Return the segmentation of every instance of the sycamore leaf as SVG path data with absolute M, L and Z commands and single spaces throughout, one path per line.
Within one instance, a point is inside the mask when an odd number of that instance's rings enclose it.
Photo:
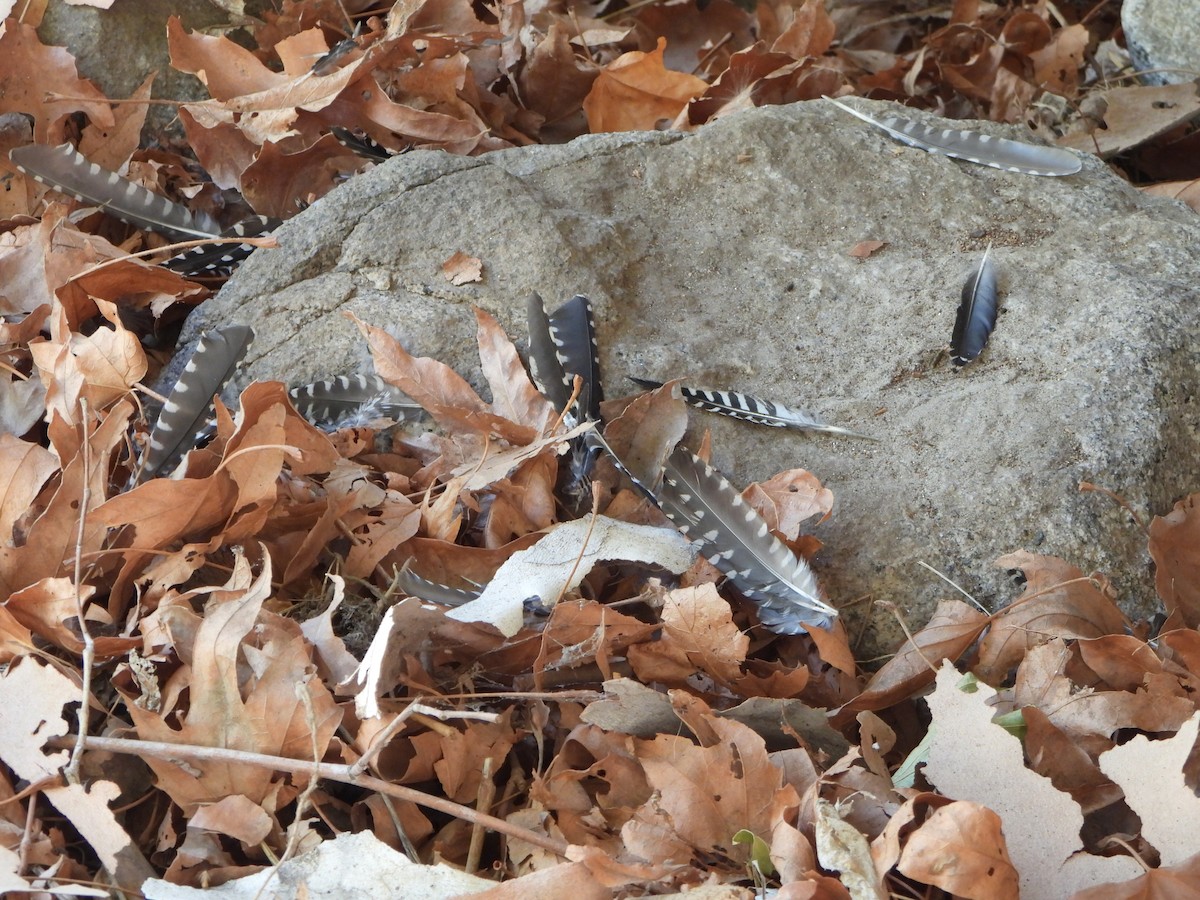
M 1141 819 L 1143 836 L 1159 851 L 1163 866 L 1180 865 L 1196 852 L 1196 837 L 1200 832 L 1200 800 L 1186 783 L 1183 769 L 1196 741 L 1200 718 L 1199 712 L 1186 722 L 1172 738 L 1153 742 L 1143 734 L 1099 756 L 1099 768 L 1123 789 L 1127 803 Z
M 517 552 L 498 570 L 479 598 L 449 612 L 447 617 L 465 622 L 483 622 L 493 625 L 504 635 L 512 636 L 521 628 L 525 600 L 536 595 L 544 604 L 552 604 L 566 591 L 574 589 L 594 566 L 604 559 L 660 565 L 677 574 L 686 570 L 691 564 L 693 552 L 688 541 L 675 530 L 630 524 L 602 516 L 596 516 L 559 524 L 530 549 Z
M 1102 858 L 1081 852 L 1083 816 L 1076 801 L 1055 789 L 1049 780 L 1025 767 L 1021 742 L 993 722 L 993 709 L 987 704 L 997 693 L 980 681 L 972 694 L 958 688 L 962 676 L 946 661 L 936 676 L 937 688 L 927 699 L 932 715 L 931 740 L 925 774 L 944 796 L 984 805 L 1000 815 L 1009 856 L 1020 875 L 1020 893 L 1023 900 L 1057 900 L 1081 889 L 1108 882 L 1127 880 L 1143 870 L 1129 857 Z

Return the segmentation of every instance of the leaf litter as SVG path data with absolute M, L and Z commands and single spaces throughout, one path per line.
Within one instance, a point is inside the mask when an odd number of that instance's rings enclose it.
M 1127 622 L 1105 578 L 1019 549 L 996 563 L 1024 573 L 1025 592 L 989 615 L 951 598 L 875 673 L 860 666 L 842 624 L 783 637 L 758 627 L 753 611 L 608 464 L 596 468 L 590 512 L 572 519 L 557 487 L 567 445 L 591 425 L 569 429 L 529 380 L 512 341 L 488 315 L 479 313 L 480 363 L 491 401 L 438 361 L 410 355 L 392 336 L 359 322 L 381 375 L 426 408 L 435 426 L 359 422 L 326 434 L 297 415 L 282 384 L 251 385 L 230 409 L 218 403 L 215 440 L 187 454 L 179 477 L 124 488 L 149 427 L 141 404 L 165 357 L 154 349 L 211 288 L 129 254 L 160 249 L 165 239 L 93 214 L 14 170 L 6 158 L 0 261 L 5 390 L 0 393 L 0 589 L 0 888 L 98 897 L 97 879 L 144 896 L 289 894 L 298 876 L 311 894 L 427 878 L 431 897 L 485 890 L 496 872 L 507 882 L 489 892 L 637 896 L 707 886 L 786 897 L 957 896 L 1187 896 L 1200 893 L 1195 698 L 1200 695 L 1200 519 L 1193 494 L 1148 527 L 1164 623 Z M 191 156 L 169 138 L 155 151 L 137 149 L 146 105 L 111 102 L 33 31 L 41 6 L 3 24 L 0 111 L 30 117 L 31 131 L 3 133 L 4 147 L 74 141 L 91 160 L 226 226 L 252 211 L 287 218 L 371 163 L 329 133 L 335 126 L 388 154 L 417 147 L 469 154 L 607 130 L 696 127 L 742 108 L 859 92 L 955 116 L 1026 122 L 1045 139 L 1114 159 L 1135 182 L 1165 175 L 1181 197 L 1200 173 L 1182 168 L 1195 118 L 1194 93 L 1117 86 L 1092 49 L 1115 25 L 1111 12 L 968 3 L 892 16 L 883 4 L 761 3 L 753 11 L 719 0 L 682 13 L 664 3 L 587 7 L 513 2 L 488 11 L 456 0 L 426 0 L 387 8 L 312 0 L 269 9 L 240 39 L 167 27 L 173 67 L 199 75 L 212 97 L 179 108 Z M 605 437 L 650 482 L 686 426 L 686 410 L 670 386 L 617 405 Z M 815 474 L 792 468 L 742 494 L 787 545 L 812 556 L 834 499 Z M 407 566 L 428 581 L 479 595 L 486 617 L 404 595 L 396 574 Z M 487 261 L 450 246 L 442 275 L 456 284 L 486 278 Z M 865 240 L 849 251 L 865 259 L 882 245 Z

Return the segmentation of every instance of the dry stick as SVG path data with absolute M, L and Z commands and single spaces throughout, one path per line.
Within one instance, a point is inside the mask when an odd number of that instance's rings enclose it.
M 1096 492 L 1108 497 L 1128 512 L 1138 527 L 1144 532 L 1148 531 L 1139 514 L 1134 510 L 1126 500 L 1114 492 L 1110 490 L 1089 482 L 1080 482 L 1079 488 L 1080 492 Z
M 33 791 L 27 808 L 26 819 L 20 842 L 18 866 L 16 874 L 20 876 L 26 869 L 28 865 L 28 855 L 32 842 L 32 832 L 36 817 L 35 815 L 38 791 Z
M 567 843 L 520 827 L 490 815 L 479 813 L 469 807 L 404 786 L 394 784 L 369 776 L 352 777 L 348 765 L 315 762 L 231 749 L 96 736 L 90 736 L 87 745 L 94 750 L 131 754 L 141 757 L 159 759 L 178 765 L 181 759 L 203 760 L 257 766 L 287 773 L 313 776 L 368 789 L 450 815 L 471 823 L 478 822 L 492 830 L 526 842 L 566 858 Z M 69 749 L 74 739 L 70 734 L 46 741 L 52 749 Z
M 903 617 L 894 603 L 882 600 L 877 602 L 881 607 L 891 612 L 899 624 L 907 639 L 915 651 L 932 671 L 936 674 L 939 668 L 933 664 L 917 643 L 909 627 Z
M 990 615 L 987 609 L 975 598 L 959 585 L 943 573 L 923 561 L 918 560 L 918 565 L 922 566 L 934 574 L 961 593 L 985 615 Z
M 477 793 L 476 811 L 486 814 L 490 809 L 495 798 L 496 786 L 492 776 L 493 758 L 490 756 L 484 759 L 482 766 L 481 779 Z M 478 868 L 481 855 L 484 836 L 484 830 L 480 822 L 475 822 L 472 827 L 465 867 L 465 871 L 470 874 L 474 874 Z
M 75 551 L 73 584 L 77 616 L 83 643 L 81 685 L 81 701 L 78 716 L 78 733 L 69 763 L 64 770 L 64 776 L 69 784 L 79 784 L 79 769 L 89 730 L 88 718 L 90 714 L 90 685 L 95 653 L 95 645 L 86 622 L 82 594 L 82 563 L 85 522 L 91 499 L 90 479 L 91 471 L 90 436 L 88 432 L 88 404 L 86 398 L 81 397 L 79 403 L 81 412 L 83 477 L 78 529 Z
M 430 719 L 470 719 L 494 722 L 499 719 L 499 714 L 469 711 L 444 711 L 420 703 L 423 698 L 417 697 L 374 738 L 362 757 L 349 767 L 351 774 L 355 777 L 362 774 L 371 765 L 375 758 L 402 727 L 410 717 L 430 727 L 435 726 L 441 727 L 441 723 L 432 721 Z

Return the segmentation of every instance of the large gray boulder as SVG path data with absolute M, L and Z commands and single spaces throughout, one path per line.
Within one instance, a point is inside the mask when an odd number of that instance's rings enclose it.
M 423 151 L 394 159 L 334 191 L 279 231 L 280 250 L 258 252 L 188 324 L 185 339 L 221 321 L 251 322 L 258 332 L 246 375 L 302 382 L 369 365 L 363 342 L 343 310 L 391 330 L 414 353 L 442 359 L 479 384 L 472 305 L 484 307 L 523 340 L 525 297 L 536 289 L 550 304 L 580 292 L 594 299 L 608 394 L 629 392 L 626 374 L 741 389 L 874 435 L 878 443 L 783 432 L 694 412 L 693 427 L 713 429 L 716 463 L 740 485 L 797 465 L 813 471 L 836 495 L 835 514 L 815 531 L 825 544 L 816 568 L 829 597 L 877 649 L 901 636 L 891 618 L 861 600 L 894 600 L 916 627 L 950 589 L 917 563 L 926 560 L 993 608 L 1015 594 L 994 559 L 1017 548 L 1057 555 L 1113 578 L 1126 609 L 1146 613 L 1154 603 L 1144 536 L 1113 499 L 1078 489 L 1086 481 L 1116 492 L 1141 514 L 1165 513 L 1177 497 L 1200 486 L 1200 220 L 1179 203 L 1142 196 L 1089 156 L 1078 175 L 1059 179 L 1024 176 L 911 150 L 822 100 L 732 115 L 697 132 L 602 135 L 467 158 Z M 956 371 L 944 356 L 963 283 L 989 243 L 999 272 L 1002 311 L 989 347 L 977 362 Z M 440 267 L 456 250 L 483 259 L 483 282 L 452 286 Z M 862 240 L 887 241 L 886 247 L 862 261 L 849 253 Z M 986 133 L 1021 137 L 1013 128 L 974 122 Z M 857 101 L 876 114 L 891 107 Z

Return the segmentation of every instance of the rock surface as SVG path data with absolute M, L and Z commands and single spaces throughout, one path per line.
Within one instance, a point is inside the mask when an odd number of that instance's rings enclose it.
M 1121 20 L 1130 56 L 1138 70 L 1151 70 L 1139 78 L 1143 83 L 1160 85 L 1193 82 L 1200 74 L 1200 0 L 1125 0 L 1121 10 Z
M 693 430 L 713 429 L 715 462 L 739 485 L 796 465 L 812 470 L 836 495 L 833 517 L 815 530 L 825 546 L 815 565 L 827 594 L 876 650 L 902 637 L 891 618 L 860 599 L 891 600 L 916 627 L 951 589 L 917 563 L 936 566 L 992 608 L 1015 595 L 992 561 L 1015 548 L 1056 555 L 1113 578 L 1126 609 L 1146 612 L 1154 603 L 1144 536 L 1111 498 L 1078 490 L 1082 481 L 1116 491 L 1141 514 L 1164 513 L 1179 496 L 1200 486 L 1200 218 L 1178 203 L 1142 196 L 1089 156 L 1080 174 L 1065 178 L 1024 177 L 906 148 L 827 103 L 819 101 L 732 115 L 692 135 L 652 133 L 589 136 L 562 146 L 534 146 L 469 159 L 424 151 L 396 158 L 334 191 L 279 231 L 280 250 L 257 252 L 187 326 L 185 340 L 217 322 L 246 321 L 258 330 L 246 376 L 303 382 L 370 364 L 363 342 L 343 310 L 396 333 L 411 353 L 440 358 L 479 385 L 471 305 L 487 308 L 523 344 L 525 297 L 535 289 L 552 304 L 580 291 L 594 299 L 608 395 L 630 392 L 626 374 L 744 390 L 879 437 L 878 443 L 782 432 L 693 412 Z M 990 241 L 1003 308 L 989 347 L 977 362 L 956 371 L 944 356 L 963 283 Z M 452 286 L 440 267 L 456 250 L 483 259 L 483 282 Z M 865 239 L 888 243 L 866 260 L 849 255 Z M 976 122 L 980 131 L 1020 138 L 1016 129 Z M 891 106 L 854 101 L 877 115 Z

